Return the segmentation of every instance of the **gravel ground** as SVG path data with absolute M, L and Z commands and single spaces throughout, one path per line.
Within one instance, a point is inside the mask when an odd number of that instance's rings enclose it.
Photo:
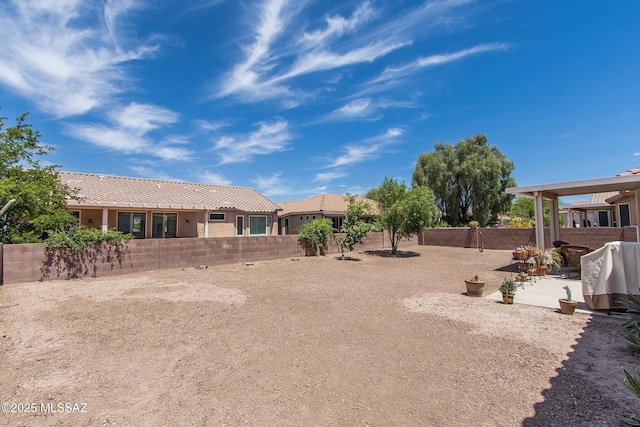
M 551 309 L 518 305 L 508 306 L 485 299 L 466 297 L 463 279 L 478 274 L 488 282 L 485 294 L 495 291 L 507 273 L 497 270 L 509 264 L 510 252 L 440 247 L 413 246 L 402 248 L 401 256 L 389 257 L 387 252 L 349 254 L 350 259 L 340 261 L 333 256 L 279 260 L 196 269 L 175 269 L 113 277 L 7 285 L 0 288 L 0 401 L 17 404 L 10 408 L 31 413 L 0 413 L 0 425 L 15 426 L 147 425 L 408 426 L 572 426 L 617 425 L 629 411 L 639 411 L 637 399 L 621 385 L 622 367 L 635 371 L 638 359 L 618 337 L 619 319 L 611 316 L 563 315 Z

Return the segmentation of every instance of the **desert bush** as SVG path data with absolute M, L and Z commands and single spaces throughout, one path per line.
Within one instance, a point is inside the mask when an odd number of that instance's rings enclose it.
M 315 256 L 319 254 L 323 255 L 327 249 L 328 241 L 333 232 L 332 224 L 330 219 L 324 218 L 322 219 L 317 219 L 303 225 L 300 229 L 298 235 L 298 240 L 305 250 L 307 255 L 311 256 Z
M 95 277 L 97 269 L 97 263 L 99 259 L 103 263 L 110 263 L 112 269 L 117 261 L 121 266 L 125 256 L 125 244 L 134 236 L 111 230 L 104 232 L 99 229 L 76 226 L 66 230 L 51 233 L 44 243 L 45 259 L 41 268 L 43 280 L 51 276 L 52 267 L 57 278 L 65 271 L 68 279 L 81 277 L 90 274 Z

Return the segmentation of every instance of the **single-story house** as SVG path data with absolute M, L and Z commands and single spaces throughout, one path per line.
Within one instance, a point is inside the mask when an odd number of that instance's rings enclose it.
M 81 201 L 69 200 L 68 205 L 73 214 L 77 216 L 81 225 L 107 230 L 111 229 L 132 234 L 136 238 L 217 237 L 277 235 L 278 231 L 277 205 L 251 188 L 138 178 L 69 172 L 58 172 L 61 182 L 77 190 Z
M 562 210 L 568 214 L 565 217 L 565 227 L 583 227 L 598 226 L 621 227 L 637 225 L 635 207 L 635 192 L 628 190 L 594 193 L 590 201 L 576 202 L 561 207 Z M 640 175 L 640 167 L 626 171 L 616 176 L 631 176 Z
M 278 219 L 280 234 L 297 234 L 301 226 L 313 220 L 327 218 L 331 220 L 333 228 L 337 230 L 341 228 L 346 212 L 348 206 L 348 202 L 345 195 L 325 194 L 307 198 L 308 199 L 278 203 L 281 209 L 278 213 Z M 368 203 L 372 208 L 372 212 L 366 219 L 370 222 L 374 221 L 377 211 L 377 203 L 373 200 L 362 197 L 356 196 L 356 200 Z

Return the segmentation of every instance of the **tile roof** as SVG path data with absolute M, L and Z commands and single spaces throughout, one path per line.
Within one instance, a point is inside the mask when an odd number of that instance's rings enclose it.
M 592 194 L 591 204 L 607 204 L 606 199 L 607 199 L 618 194 L 620 192 L 605 192 L 603 193 L 596 193 Z
M 345 214 L 348 204 L 344 195 L 324 194 L 302 200 L 278 203 L 282 209 L 278 214 L 282 217 L 290 214 L 309 213 L 340 214 Z M 356 196 L 356 200 L 366 202 L 370 204 L 375 212 L 377 208 L 377 203 L 373 200 L 362 197 Z
M 67 203 L 71 206 L 89 206 L 154 209 L 220 210 L 225 209 L 235 209 L 247 212 L 273 212 L 280 207 L 256 191 L 252 188 L 214 185 L 173 181 L 68 172 L 59 172 L 59 177 L 62 183 L 78 189 L 79 195 L 84 199 L 79 202 L 71 200 Z
M 621 176 L 628 176 L 640 174 L 640 167 L 635 167 L 637 168 L 631 169 L 629 170 L 618 175 Z

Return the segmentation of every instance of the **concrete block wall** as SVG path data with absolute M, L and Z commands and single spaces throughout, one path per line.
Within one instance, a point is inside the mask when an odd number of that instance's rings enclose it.
M 299 246 L 296 235 L 278 235 L 274 236 L 201 238 L 155 239 L 132 240 L 125 245 L 121 264 L 116 259 L 113 264 L 101 262 L 99 256 L 96 268 L 96 276 L 115 275 L 168 268 L 182 268 L 203 265 L 211 266 L 241 262 L 248 262 L 305 256 L 304 250 Z M 2 284 L 16 283 L 40 280 L 42 276 L 42 268 L 45 258 L 43 244 L 21 244 L 19 245 L 0 245 Z M 388 233 L 372 233 L 364 239 L 365 244 L 355 246 L 356 251 L 389 248 Z M 329 243 L 328 254 L 335 254 L 341 252 L 334 239 Z M 403 240 L 399 246 L 415 245 L 415 240 L 411 241 Z M 56 279 L 54 267 L 50 279 Z M 62 272 L 60 278 L 66 278 L 66 272 Z
M 628 241 L 633 242 L 637 241 L 636 226 L 620 228 L 608 227 L 574 228 L 560 228 L 560 239 L 575 245 L 587 246 L 593 250 L 604 245 L 604 243 L 614 241 Z M 478 235 L 475 229 L 461 227 L 463 228 L 452 228 L 430 229 L 418 235 L 418 245 L 449 246 L 471 248 L 477 247 Z M 521 229 L 505 228 L 482 228 L 477 230 L 482 235 L 482 239 L 485 249 L 504 249 L 509 250 L 521 245 L 536 241 L 534 228 Z M 549 228 L 545 228 L 545 243 L 547 247 L 552 247 Z

